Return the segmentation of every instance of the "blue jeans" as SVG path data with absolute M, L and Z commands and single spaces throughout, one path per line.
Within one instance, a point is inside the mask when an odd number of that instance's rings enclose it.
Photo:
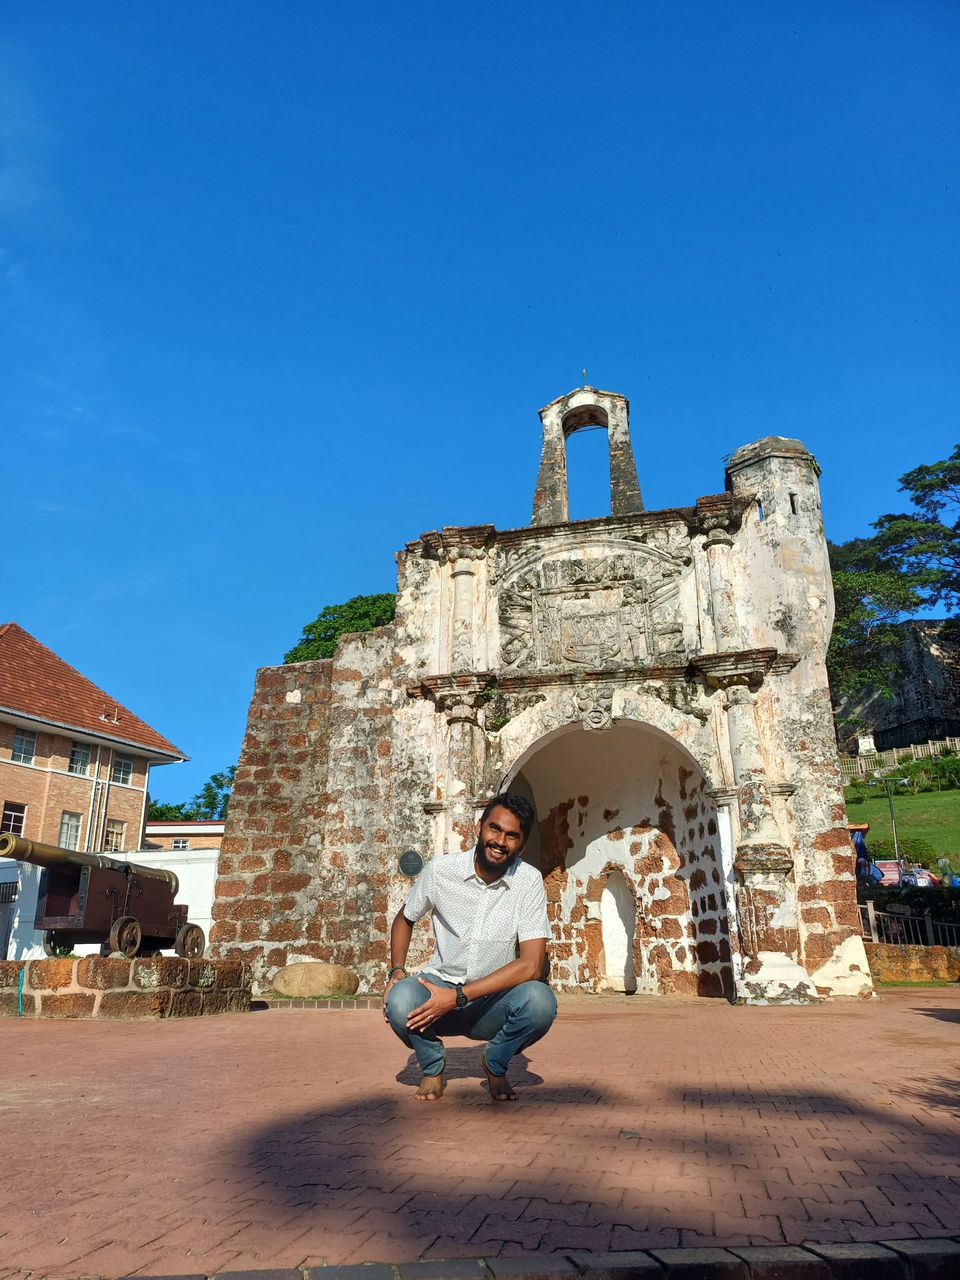
M 505 1076 L 511 1057 L 545 1036 L 557 1013 L 557 1001 L 549 986 L 539 981 L 528 981 L 507 990 L 471 1001 L 465 1009 L 452 1011 L 439 1019 L 423 1032 L 412 1032 L 406 1025 L 410 1013 L 430 998 L 430 993 L 415 976 L 409 976 L 397 983 L 390 992 L 387 1001 L 387 1018 L 396 1035 L 415 1053 L 424 1075 L 437 1076 L 444 1070 L 445 1054 L 441 1036 L 461 1036 L 489 1042 L 485 1051 L 487 1069 L 496 1076 Z M 428 972 L 424 976 L 432 985 L 452 988 L 456 985 Z

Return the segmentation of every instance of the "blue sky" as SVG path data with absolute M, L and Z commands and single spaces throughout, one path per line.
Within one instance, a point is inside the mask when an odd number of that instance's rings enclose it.
M 946 456 L 958 436 L 960 11 L 953 1 L 562 3 L 136 3 L 6 0 L 0 24 L 0 401 L 7 477 L 1 620 L 14 619 L 182 747 L 193 762 L 154 772 L 155 797 L 181 800 L 237 756 L 256 667 L 277 662 L 323 605 L 395 585 L 394 551 L 424 530 L 455 523 L 527 524 L 539 455 L 538 408 L 580 380 L 626 394 L 646 506 L 680 505 L 723 487 L 722 456 L 764 434 L 799 436 L 821 459 L 827 533 L 837 541 L 860 534 L 879 513 L 903 506 L 895 481 L 909 467 Z M 605 514 L 603 433 L 587 433 L 570 444 L 574 515 Z

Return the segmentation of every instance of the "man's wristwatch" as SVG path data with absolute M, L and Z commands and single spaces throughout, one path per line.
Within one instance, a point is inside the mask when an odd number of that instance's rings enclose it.
M 469 1003 L 469 1000 L 464 991 L 462 984 L 458 983 L 455 987 L 456 993 L 456 1008 L 461 1009 L 466 1008 Z

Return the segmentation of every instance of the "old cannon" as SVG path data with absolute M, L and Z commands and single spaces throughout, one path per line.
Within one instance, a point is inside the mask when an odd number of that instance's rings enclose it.
M 107 950 L 132 958 L 172 946 L 180 957 L 195 958 L 203 954 L 206 939 L 200 926 L 188 923 L 188 907 L 173 903 L 180 884 L 174 872 L 129 863 L 101 854 L 74 851 L 4 833 L 0 835 L 0 855 L 42 867 L 35 926 L 44 932 L 44 950 L 51 956 L 78 943 L 99 943 Z

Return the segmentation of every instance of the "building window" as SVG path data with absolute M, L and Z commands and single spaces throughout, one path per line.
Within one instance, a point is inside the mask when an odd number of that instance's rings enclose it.
M 69 773 L 84 776 L 88 776 L 91 758 L 91 749 L 88 744 L 73 742 L 70 756 L 68 769 Z
M 4 802 L 0 822 L 0 832 L 9 833 L 15 836 L 22 836 L 24 828 L 26 805 L 9 802 Z
M 114 819 L 107 819 L 104 840 L 104 850 L 110 852 L 119 852 L 123 850 L 125 826 L 124 822 Z
M 173 838 L 171 844 L 172 850 L 185 850 L 189 849 L 189 840 L 186 838 Z
M 15 733 L 12 751 L 12 760 L 19 763 L 32 764 L 36 756 L 37 734 L 33 731 L 18 729 Z
M 125 785 L 130 785 L 132 777 L 133 767 L 133 758 L 128 756 L 118 755 L 114 757 L 111 781 Z
M 58 843 L 62 848 L 73 850 L 78 849 L 81 821 L 81 814 L 72 812 L 63 811 L 61 819 Z

